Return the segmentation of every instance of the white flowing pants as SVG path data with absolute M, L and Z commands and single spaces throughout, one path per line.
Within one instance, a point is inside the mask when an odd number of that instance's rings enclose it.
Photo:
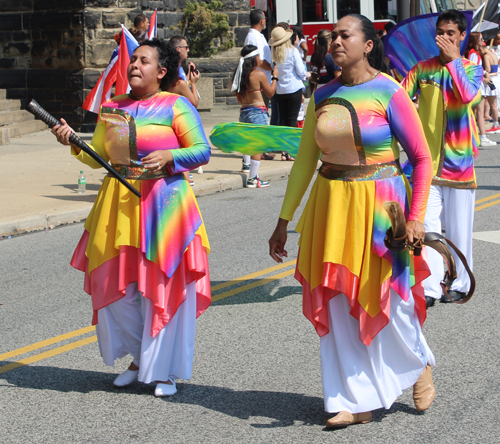
M 450 239 L 460 250 L 467 260 L 469 267 L 473 269 L 472 246 L 472 241 L 475 201 L 475 190 L 467 189 L 458 189 L 431 185 L 424 224 L 426 232 L 432 232 L 441 233 L 442 225 L 442 216 L 444 216 L 446 237 Z M 427 248 L 428 259 L 431 272 L 431 276 L 424 281 L 425 295 L 440 300 L 442 293 L 440 283 L 444 276 L 444 266 L 442 256 L 433 249 Z M 451 287 L 452 291 L 468 292 L 470 285 L 470 280 L 464 267 L 454 252 L 450 249 L 456 261 L 457 278 Z
M 320 338 L 320 349 L 325 410 L 330 413 L 345 411 L 356 413 L 371 411 L 383 407 L 389 409 L 393 402 L 407 388 L 415 384 L 427 364 L 435 365 L 434 357 L 426 342 L 414 309 L 413 295 L 405 303 L 395 291 L 391 289 L 390 300 L 390 321 L 378 334 L 368 347 L 359 340 L 359 322 L 349 313 L 350 309 L 347 297 L 342 294 L 331 299 L 328 305 L 330 333 Z
M 100 351 L 106 365 L 113 366 L 116 359 L 124 357 L 129 353 L 133 358 L 133 362 L 139 366 L 139 381 L 147 383 L 155 381 L 166 381 L 170 376 L 174 379 L 190 379 L 193 365 L 196 321 L 196 281 L 187 285 L 186 292 L 186 299 L 166 326 L 154 338 L 150 335 L 153 305 L 151 301 L 143 296 L 137 289 L 137 283 L 129 284 L 126 289 L 126 296 L 98 311 L 98 322 L 96 329 Z

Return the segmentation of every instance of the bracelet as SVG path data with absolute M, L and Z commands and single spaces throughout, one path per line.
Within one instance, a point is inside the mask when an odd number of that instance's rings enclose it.
M 273 76 L 271 79 L 272 80 L 280 81 L 279 80 L 278 78 Z

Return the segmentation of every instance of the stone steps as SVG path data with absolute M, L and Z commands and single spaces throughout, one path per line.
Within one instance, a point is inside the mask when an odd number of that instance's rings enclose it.
M 43 122 L 36 120 L 32 114 L 27 111 L 20 109 L 21 105 L 20 100 L 12 100 L 6 99 L 6 89 L 0 89 L 0 146 L 9 145 L 11 138 L 42 131 L 48 127 Z
M 0 112 L 7 111 L 13 111 L 20 110 L 21 104 L 20 100 L 14 100 L 0 99 Z

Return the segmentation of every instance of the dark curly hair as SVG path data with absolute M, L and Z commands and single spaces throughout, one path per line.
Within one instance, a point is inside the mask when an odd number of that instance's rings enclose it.
M 169 86 L 177 82 L 179 77 L 179 66 L 180 60 L 178 51 L 171 48 L 167 42 L 155 38 L 155 39 L 145 41 L 139 46 L 148 46 L 152 48 L 155 48 L 158 56 L 158 64 L 159 68 L 166 68 L 167 72 L 161 81 L 160 88 L 165 92 L 169 87 Z
M 249 85 L 250 75 L 257 66 L 256 56 L 252 57 L 244 60 L 242 69 L 240 85 L 240 91 L 236 95 L 245 96 Z M 247 45 L 242 48 L 240 55 L 243 57 L 258 49 L 256 46 L 251 45 Z M 233 73 L 231 82 L 228 87 L 231 88 L 237 69 L 236 68 Z

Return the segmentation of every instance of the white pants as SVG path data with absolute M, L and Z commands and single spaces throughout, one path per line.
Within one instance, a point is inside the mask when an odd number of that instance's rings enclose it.
M 100 351 L 106 365 L 113 366 L 116 359 L 122 358 L 129 354 L 133 357 L 133 362 L 139 366 L 139 381 L 147 383 L 154 381 L 167 381 L 169 377 L 176 379 L 190 379 L 193 366 L 196 319 L 196 281 L 187 285 L 186 292 L 186 299 L 166 326 L 154 338 L 150 335 L 153 305 L 151 301 L 143 296 L 137 289 L 137 283 L 129 284 L 126 289 L 126 295 L 121 299 L 109 305 L 98 311 L 98 322 L 96 329 Z
M 424 224 L 427 232 L 441 233 L 442 226 L 441 221 L 442 211 L 446 222 L 446 237 L 452 241 L 464 255 L 471 270 L 473 266 L 472 249 L 472 241 L 475 201 L 475 190 L 467 189 L 457 189 L 448 187 L 431 185 Z M 441 255 L 433 249 L 427 248 L 428 257 L 431 276 L 424 281 L 425 295 L 437 299 L 441 299 L 442 291 L 440 284 L 444 276 L 444 264 Z M 470 281 L 464 266 L 452 250 L 456 262 L 457 278 L 451 287 L 452 291 L 468 292 L 470 285 Z
M 391 289 L 390 300 L 390 321 L 377 335 L 368 347 L 359 340 L 359 323 L 350 313 L 350 308 L 347 297 L 342 294 L 330 299 L 328 306 L 330 333 L 320 338 L 321 361 L 325 410 L 330 413 L 345 411 L 356 413 L 371 411 L 383 407 L 389 409 L 398 396 L 407 388 L 415 384 L 427 364 L 435 365 L 434 357 L 425 340 L 417 317 L 414 311 L 413 295 L 405 303 L 395 291 Z

